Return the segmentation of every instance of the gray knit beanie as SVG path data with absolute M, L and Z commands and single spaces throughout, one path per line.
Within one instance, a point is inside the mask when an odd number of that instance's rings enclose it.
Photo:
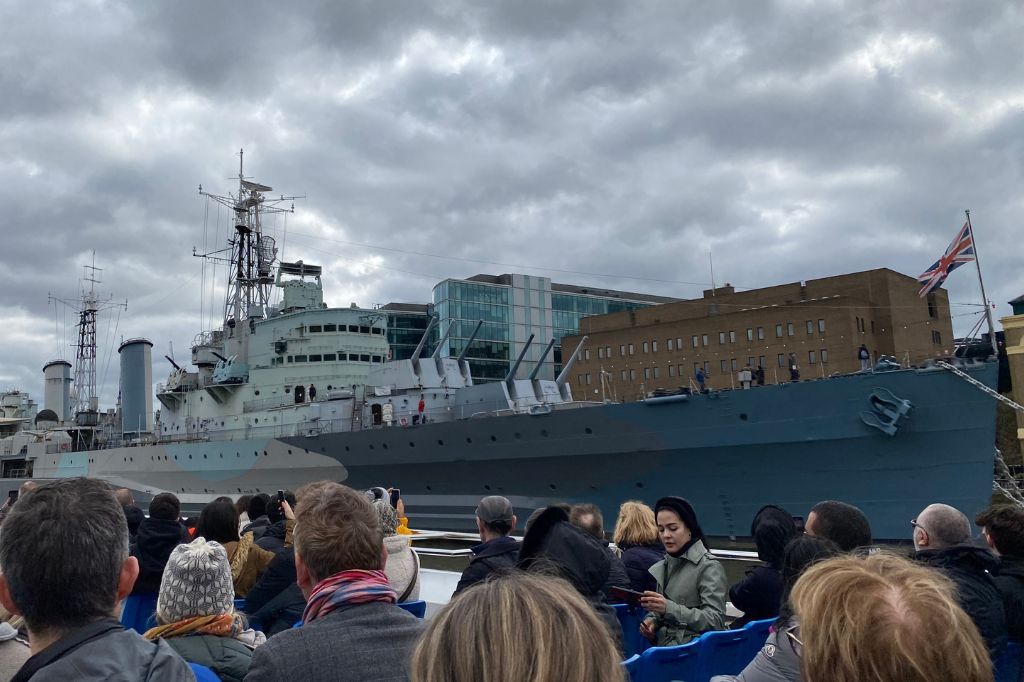
M 233 613 L 234 589 L 230 565 L 224 546 L 214 541 L 208 542 L 201 537 L 188 544 L 178 545 L 172 552 L 165 567 L 158 596 L 156 613 L 159 621 L 166 624 L 193 617 Z
M 396 535 L 396 531 L 398 524 L 398 518 L 395 509 L 391 506 L 388 498 L 374 500 L 373 506 L 378 515 L 383 533 L 384 537 Z

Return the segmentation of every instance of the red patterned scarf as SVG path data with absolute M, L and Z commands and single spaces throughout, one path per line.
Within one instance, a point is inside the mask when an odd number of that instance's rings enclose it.
M 396 604 L 397 598 L 384 572 L 380 570 L 348 570 L 336 574 L 319 582 L 311 594 L 301 620 L 306 624 L 327 615 L 336 609 L 348 605 L 379 601 Z

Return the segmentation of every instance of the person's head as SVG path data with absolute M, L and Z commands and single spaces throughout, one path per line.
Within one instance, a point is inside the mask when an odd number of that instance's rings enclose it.
M 489 496 L 481 499 L 475 511 L 477 526 L 481 539 L 485 541 L 509 535 L 515 527 L 517 521 L 512 504 L 507 498 L 500 496 Z
M 444 609 L 430 620 L 413 653 L 409 675 L 413 682 L 476 682 L 480 680 L 529 680 L 539 682 L 623 682 L 625 676 L 611 635 L 590 604 L 565 581 L 552 577 L 515 572 L 477 584 L 456 596 Z
M 564 502 L 559 502 L 545 507 L 540 507 L 535 509 L 530 515 L 524 525 L 524 532 L 528 532 L 533 524 L 545 511 L 551 507 L 556 507 L 565 511 L 567 515 L 571 514 L 571 505 Z
M 630 545 L 652 545 L 658 542 L 658 530 L 653 510 L 641 501 L 625 501 L 620 507 L 613 535 L 613 540 L 617 546 Z
M 912 523 L 913 529 L 913 541 L 916 550 L 933 550 L 942 549 L 968 541 L 971 537 L 971 525 L 969 520 L 962 512 L 946 504 L 932 504 L 925 508 Z
M 758 557 L 770 566 L 777 569 L 781 567 L 786 546 L 798 533 L 796 523 L 791 514 L 780 507 L 773 505 L 767 505 L 759 510 L 752 521 L 751 534 L 758 552 Z
M 398 523 L 398 517 L 396 511 L 391 505 L 389 499 L 379 499 L 372 502 L 373 509 L 377 515 L 381 531 L 384 537 L 389 537 L 397 534 Z
M 792 592 L 792 604 L 800 622 L 799 639 L 802 643 L 801 666 L 805 682 L 858 682 L 869 679 L 875 682 L 992 682 L 990 657 L 975 625 L 956 602 L 953 584 L 938 572 L 887 552 L 881 552 L 862 558 L 851 556 L 831 559 L 812 566 L 801 576 Z
M 606 541 L 603 523 L 603 517 L 600 510 L 596 505 L 589 503 L 580 503 L 572 506 L 570 514 L 570 521 L 575 525 L 588 532 L 601 542 Z
M 229 542 L 239 542 L 238 525 L 238 519 L 234 505 L 230 500 L 215 500 L 206 505 L 201 511 L 196 528 L 195 537 L 202 537 L 208 542 L 217 542 L 223 545 Z
M 996 553 L 1001 556 L 1024 557 L 1024 509 L 1016 505 L 1007 503 L 1002 503 L 991 506 L 976 517 L 975 522 L 980 528 L 988 546 Z
M 691 504 L 686 500 L 679 497 L 670 496 L 659 499 L 655 506 L 655 517 L 659 535 L 666 552 L 673 555 L 677 554 L 693 540 L 698 540 L 706 543 L 695 512 Z
M 242 495 L 234 502 L 236 511 L 240 518 L 243 513 L 248 514 L 248 506 L 252 498 L 252 495 L 245 494 L 247 495 Z
M 254 496 L 250 499 L 247 511 L 250 520 L 254 520 L 267 514 L 267 506 L 270 499 L 269 495 L 265 493 L 261 493 Z
M 807 535 L 798 535 L 791 540 L 785 548 L 780 569 L 782 580 L 782 592 L 779 617 L 780 622 L 785 622 L 790 620 L 792 616 L 792 608 L 790 602 L 790 596 L 793 588 L 799 578 L 807 568 L 814 564 L 837 555 L 841 552 L 836 544 L 828 539 Z
M 134 498 L 132 492 L 126 488 L 120 488 L 115 491 L 115 496 L 119 503 L 122 507 L 135 506 Z
M 350 570 L 380 570 L 384 567 L 385 551 L 379 518 L 365 494 L 334 482 L 322 481 L 305 486 L 297 491 L 298 502 L 295 513 L 294 541 L 297 581 L 307 599 L 317 583 L 340 572 Z
M 805 532 L 810 535 L 828 539 L 835 543 L 842 551 L 847 552 L 871 545 L 872 539 L 870 524 L 863 512 L 855 506 L 840 501 L 826 500 L 818 503 L 810 510 L 805 527 Z
M 266 512 L 269 521 L 273 524 L 284 520 L 284 511 L 282 506 L 276 496 L 267 503 Z M 296 499 L 293 493 L 289 491 L 285 491 L 285 498 L 294 511 L 296 504 Z
M 130 537 L 134 537 L 137 533 L 138 529 L 145 517 L 145 516 L 142 510 L 135 506 L 129 506 L 127 507 L 122 507 L 123 512 L 126 519 L 129 535 Z
M 160 493 L 151 500 L 149 507 L 149 514 L 150 518 L 155 519 L 173 521 L 177 521 L 180 516 L 180 503 L 177 497 L 171 493 Z
M 230 563 L 224 547 L 216 542 L 198 538 L 188 544 L 180 544 L 172 550 L 161 579 L 156 608 L 157 621 L 161 624 L 169 624 L 195 617 L 234 614 L 234 589 Z
M 114 615 L 118 602 L 130 592 L 139 571 L 137 560 L 128 554 L 128 531 L 122 507 L 108 484 L 97 479 L 66 478 L 39 486 L 11 509 L 0 533 L 0 601 L 9 611 L 23 616 L 30 632 L 34 636 L 57 635 L 75 629 L 95 620 Z
M 27 480 L 22 483 L 19 487 L 19 498 L 23 497 L 39 487 L 39 484 L 31 480 Z

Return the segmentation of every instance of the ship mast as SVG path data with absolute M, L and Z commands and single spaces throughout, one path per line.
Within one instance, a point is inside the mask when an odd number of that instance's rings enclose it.
M 271 187 L 248 180 L 244 174 L 244 150 L 239 151 L 238 194 L 217 195 L 199 190 L 200 194 L 232 210 L 234 221 L 234 230 L 229 238 L 228 279 L 223 312 L 226 354 L 236 357 L 244 362 L 248 356 L 248 339 L 254 330 L 255 321 L 267 318 L 271 290 L 274 282 L 273 270 L 277 255 L 276 240 L 262 231 L 262 216 L 266 214 L 294 212 L 294 200 L 303 197 L 295 196 L 268 198 L 266 194 L 273 191 Z M 195 254 L 213 260 L 225 260 L 212 254 Z M 287 202 L 291 202 L 291 206 L 282 206 Z

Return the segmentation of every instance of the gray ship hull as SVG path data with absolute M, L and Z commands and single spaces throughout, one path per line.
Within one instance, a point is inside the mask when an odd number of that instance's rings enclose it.
M 988 505 L 992 489 L 995 400 L 948 372 L 939 370 L 904 370 L 701 395 L 675 402 L 602 405 L 557 411 L 544 415 L 519 415 L 283 440 L 338 459 L 348 471 L 347 483 L 358 488 L 380 485 L 399 486 L 415 527 L 472 530 L 472 511 L 480 497 L 496 493 L 510 497 L 523 519 L 533 508 L 558 501 L 598 503 L 610 527 L 623 500 L 638 499 L 651 503 L 662 495 L 681 495 L 693 501 L 707 535 L 748 537 L 750 519 L 763 504 L 779 504 L 797 515 L 805 515 L 817 500 L 840 499 L 857 505 L 869 516 L 876 539 L 905 540 L 910 536 L 910 522 L 928 503 L 944 502 L 972 514 Z M 869 399 L 881 389 L 913 404 L 913 409 L 893 436 L 864 423 L 861 414 L 876 414 Z M 995 383 L 996 365 L 992 363 L 972 369 L 970 374 L 990 386 Z

